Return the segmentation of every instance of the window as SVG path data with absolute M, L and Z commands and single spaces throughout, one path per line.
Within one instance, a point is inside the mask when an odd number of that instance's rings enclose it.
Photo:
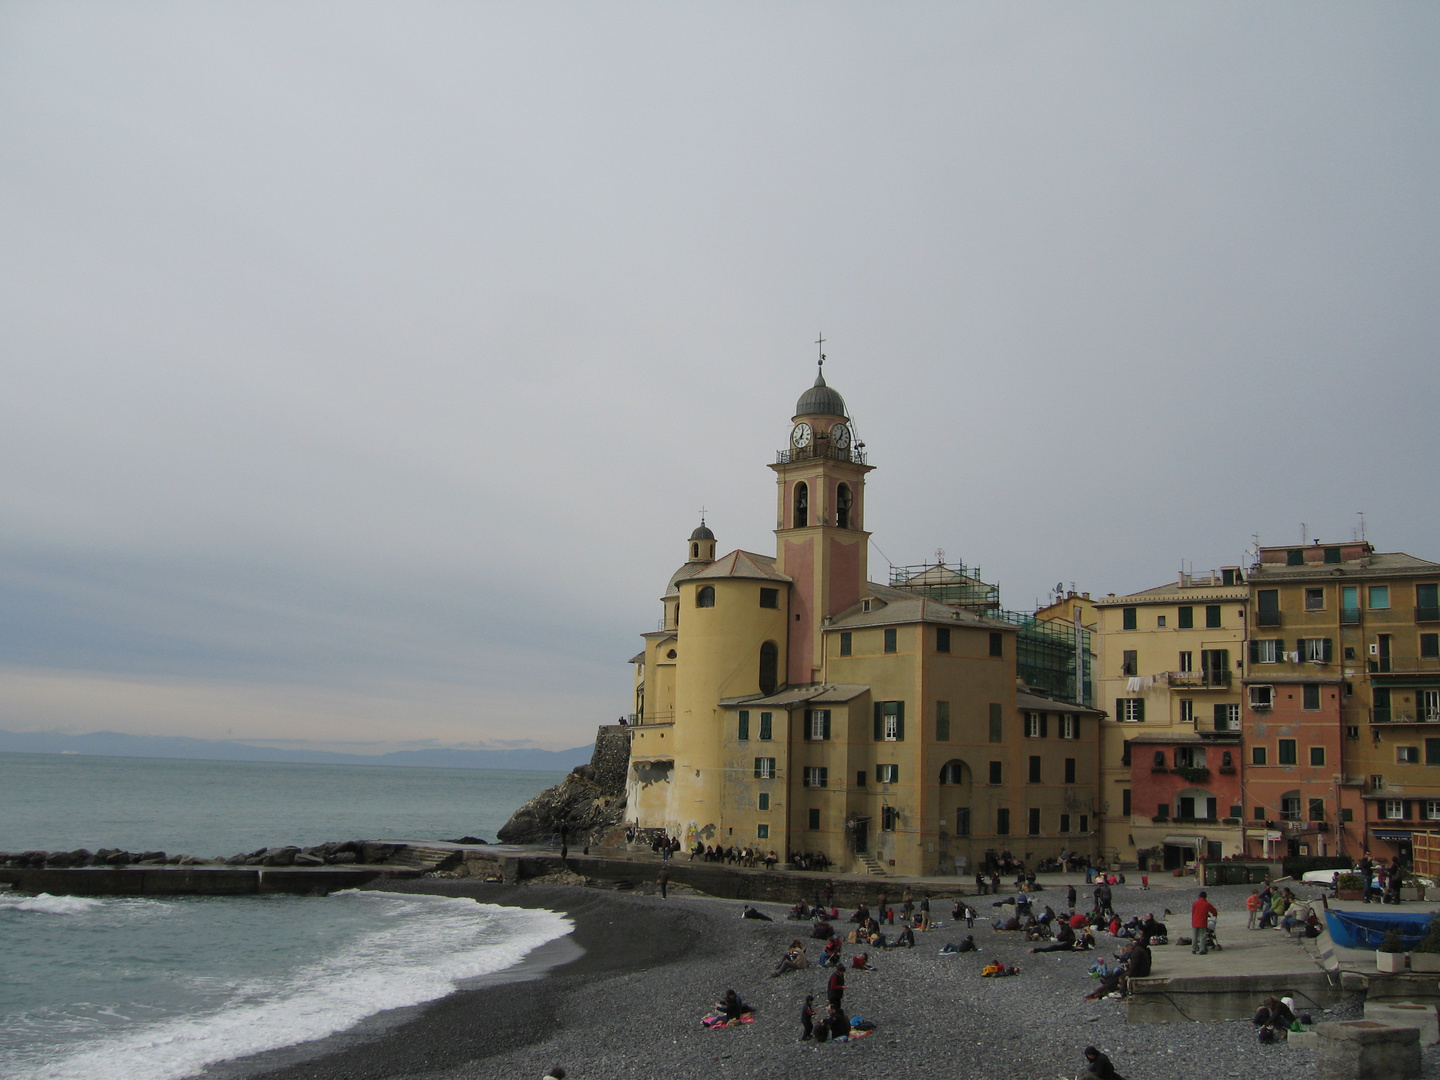
M 1426 689 L 1421 692 L 1417 703 L 1419 707 L 1419 718 L 1423 721 L 1431 722 L 1440 721 L 1440 689 Z
M 1434 583 L 1417 584 L 1415 588 L 1416 600 L 1416 620 L 1420 622 L 1427 622 L 1440 621 L 1440 584 Z
M 808 524 L 808 487 L 806 483 L 800 482 L 795 485 L 794 492 L 794 503 L 793 528 L 805 528 Z
M 1122 629 L 1127 630 L 1135 630 L 1137 627 L 1137 609 L 1133 607 L 1126 607 L 1122 609 Z
M 1265 808 L 1261 806 L 1255 806 L 1253 809 L 1253 816 L 1256 821 L 1263 821 L 1265 818 Z
M 1304 709 L 1308 711 L 1318 711 L 1321 707 L 1321 687 L 1317 684 L 1305 684 L 1302 688 L 1302 704 Z
M 1373 706 L 1372 721 L 1378 723 L 1391 721 L 1391 696 L 1389 687 L 1372 687 L 1372 702 Z
M 1278 744 L 1278 765 L 1297 765 L 1297 744 L 1295 739 L 1279 739 Z
M 1251 659 L 1253 663 L 1277 663 L 1281 661 L 1283 653 L 1283 641 L 1276 639 L 1257 639 L 1251 641 Z
M 843 657 L 852 655 L 852 633 L 847 631 L 840 633 L 839 654 Z
M 1003 705 L 999 703 L 989 703 L 989 743 L 1001 743 L 1003 739 Z
M 888 628 L 884 630 L 884 652 L 888 654 L 897 652 L 897 628 Z
M 951 650 L 951 632 L 949 627 L 938 627 L 936 630 L 936 651 L 942 653 L 949 653 Z
M 1332 640 L 1327 638 L 1304 638 L 1297 642 L 1297 651 L 1303 661 L 1312 662 L 1327 663 L 1333 659 Z
M 1065 716 L 1060 719 L 1062 739 L 1075 740 L 1079 740 L 1079 718 L 1074 716 Z
M 1133 677 L 1138 674 L 1137 650 L 1124 650 L 1122 654 L 1122 667 L 1121 676 Z
M 1296 549 L 1290 549 L 1287 553 L 1287 565 L 1292 566 L 1304 566 L 1304 548 L 1298 548 Z
M 1175 747 L 1174 758 L 1176 767 L 1193 768 L 1205 767 L 1206 762 L 1204 749 L 1191 746 Z
M 1028 761 L 1028 782 L 1037 784 L 1041 782 L 1041 757 L 1037 755 L 1031 755 Z
M 713 608 L 715 605 L 715 591 L 713 587 L 709 586 L 704 586 L 697 590 L 696 597 L 696 608 Z
M 1064 758 L 1064 784 L 1072 784 L 1076 783 L 1076 758 Z
M 1300 821 L 1301 800 L 1298 794 L 1288 794 L 1283 796 L 1280 801 L 1281 806 L 1280 815 L 1281 820 L 1290 821 Z
M 1368 607 L 1373 610 L 1384 610 L 1390 607 L 1389 591 L 1388 586 L 1369 586 L 1368 591 Z
M 876 764 L 876 782 L 882 784 L 889 784 L 898 783 L 898 764 Z
M 1317 822 L 1325 820 L 1324 798 L 1308 798 L 1308 820 Z
M 853 495 L 849 485 L 842 483 L 837 486 L 836 499 L 836 526 L 843 529 L 851 527 L 851 520 L 853 504 Z
M 1249 699 L 1251 708 L 1259 710 L 1271 708 L 1273 703 L 1273 687 L 1268 685 L 1251 685 L 1249 689 Z
M 1160 821 L 1168 821 L 1170 810 L 1170 804 L 1166 802 L 1157 804 L 1157 811 L 1155 817 Z
M 1190 651 L 1181 651 L 1178 655 L 1178 670 L 1182 673 L 1191 673 L 1193 670 L 1193 653 Z M 1135 674 L 1135 672 L 1127 672 L 1126 674 Z
M 1267 764 L 1267 748 L 1264 746 L 1252 746 L 1252 765 L 1263 766 Z
M 1088 833 L 1088 815 L 1083 814 L 1079 816 L 1079 831 L 1082 833 Z
M 1421 633 L 1419 637 L 1419 653 L 1421 658 L 1440 658 L 1440 634 L 1434 633 Z
M 1066 813 L 1059 814 L 1059 832 L 1067 835 L 1070 831 L 1070 815 Z
M 746 742 L 749 738 L 749 727 L 750 715 L 747 710 L 740 710 L 738 714 L 738 739 Z
M 769 793 L 761 792 L 758 796 L 758 810 L 763 811 L 770 811 L 770 799 L 771 797 Z
M 1412 746 L 1397 746 L 1396 751 L 1396 760 L 1398 764 L 1415 764 L 1419 762 L 1419 752 L 1418 747 Z
M 964 784 L 963 773 L 964 765 L 957 761 L 947 762 L 940 770 L 940 784 Z
M 1347 725 L 1345 729 L 1347 739 L 1354 740 L 1359 740 L 1359 725 Z
M 936 701 L 936 740 L 941 742 L 950 740 L 950 701 Z
M 1132 813 L 1132 794 L 1131 789 L 1122 789 L 1122 816 L 1129 817 Z
M 1340 820 L 1346 822 L 1353 822 L 1354 818 L 1353 809 L 1349 808 L 1342 808 L 1340 811 Z
M 904 741 L 903 712 L 903 702 L 897 701 L 875 702 L 874 711 L 874 733 L 875 741 L 884 741 L 889 742 Z
M 1321 746 L 1312 746 L 1310 749 L 1310 762 L 1311 766 L 1324 766 L 1326 757 L 1325 747 Z
M 754 761 L 754 778 L 759 779 L 774 779 L 776 774 L 776 759 L 772 757 L 756 757 Z
M 803 774 L 803 783 L 806 788 L 823 788 L 828 787 L 828 768 L 819 766 L 805 766 Z
M 1025 737 L 1032 738 L 1037 738 L 1041 737 L 1041 726 L 1042 714 L 1031 712 L 1024 713 L 1024 731 Z
M 867 773 L 864 769 L 856 771 L 856 787 L 865 787 L 867 783 Z
M 765 840 L 769 838 L 769 823 L 761 823 L 756 825 L 756 831 L 757 839 L 761 840 Z
M 1372 774 L 1369 778 L 1369 785 L 1372 790 L 1384 790 L 1385 786 L 1384 778 L 1383 774 Z
M 1167 624 L 1167 617 L 1164 615 L 1158 615 L 1156 622 L 1157 628 L 1165 628 Z
M 1177 622 L 1178 628 L 1185 629 L 1190 629 L 1194 627 L 1194 610 L 1192 606 L 1179 606 L 1177 613 Z
M 1278 627 L 1282 623 L 1279 605 L 1279 594 L 1277 589 L 1261 589 L 1256 591 L 1257 613 L 1257 626 L 1262 627 Z
M 1327 547 L 1323 549 L 1323 562 L 1329 564 L 1337 564 L 1341 562 L 1341 549 L 1338 547 Z
M 1180 723 L 1194 723 L 1194 701 L 1191 699 L 1180 699 L 1179 705 L 1180 709 Z
M 1031 836 L 1036 836 L 1040 834 L 1041 826 L 1041 810 L 1038 808 L 1030 808 L 1028 811 L 1028 825 L 1027 834 Z
M 1158 771 L 1163 771 L 1166 767 L 1166 759 L 1164 750 L 1156 750 L 1153 755 L 1152 768 Z
M 766 609 L 778 609 L 778 603 L 779 589 L 762 587 L 759 591 L 759 607 Z
M 994 785 L 998 785 L 1002 784 L 1002 761 L 989 761 L 989 784 Z
M 1003 644 L 1004 638 L 1002 632 L 991 632 L 989 635 L 989 657 L 1003 658 L 1004 654 Z
M 1205 608 L 1205 624 L 1206 628 L 1220 628 L 1222 624 L 1221 609 L 1220 605 L 1207 605 Z
M 1325 607 L 1324 588 L 1305 588 L 1304 593 L 1304 606 L 1306 611 L 1323 611 Z
M 1359 599 L 1359 586 L 1341 586 L 1341 616 L 1340 621 L 1345 624 L 1354 624 L 1360 622 Z
M 827 709 L 815 709 L 805 711 L 805 724 L 806 738 L 811 741 L 828 741 L 831 737 L 831 712 Z
M 970 833 L 970 808 L 957 808 L 955 812 L 955 827 L 954 831 L 956 836 L 968 836 Z
M 1116 707 L 1116 719 L 1122 722 L 1144 722 L 1144 698 L 1122 698 L 1117 700 Z
M 999 808 L 996 813 L 996 834 L 1002 836 L 1010 834 L 1010 816 L 1008 808 Z
M 897 826 L 899 814 L 897 808 L 886 805 L 882 807 L 881 818 L 881 831 L 894 832 Z
M 1403 801 L 1399 800 L 1387 800 L 1382 800 L 1381 809 L 1382 811 L 1381 815 L 1383 819 L 1390 820 L 1403 820 L 1404 815 L 1403 810 Z
M 778 670 L 778 649 L 774 642 L 767 641 L 760 647 L 759 664 L 759 688 L 761 693 L 767 695 L 774 693 L 777 684 Z
M 808 828 L 811 830 L 819 830 L 821 826 L 820 815 L 820 810 L 816 808 L 811 808 L 808 812 Z
M 1426 820 L 1440 820 L 1440 800 L 1425 800 L 1423 803 L 1423 815 Z

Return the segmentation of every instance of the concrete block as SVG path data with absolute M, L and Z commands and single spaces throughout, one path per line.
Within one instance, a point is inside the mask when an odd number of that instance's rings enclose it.
M 1421 1067 L 1420 1033 L 1417 1028 L 1396 1026 L 1373 1020 L 1361 1020 L 1320 1024 L 1315 1030 L 1318 1037 L 1315 1058 L 1317 1080 L 1409 1080 L 1420 1077 Z
M 1418 1028 L 1421 1045 L 1434 1045 L 1440 1042 L 1440 1015 L 1434 1005 L 1418 1004 L 1410 1002 L 1376 1002 L 1366 1001 L 1364 1011 L 1364 1018 L 1394 1025 Z
M 1300 1032 L 1291 1032 L 1287 1034 L 1286 1040 L 1288 1047 L 1299 1049 L 1317 1049 L 1319 1037 L 1314 1030 Z

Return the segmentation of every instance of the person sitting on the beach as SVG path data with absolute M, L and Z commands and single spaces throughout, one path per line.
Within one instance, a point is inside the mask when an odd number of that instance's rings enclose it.
M 1021 930 L 1021 925 L 1018 918 L 1013 916 L 1006 920 L 995 920 L 994 929 L 998 932 L 1013 932 Z
M 857 970 L 874 970 L 869 965 L 868 956 L 868 952 L 861 952 L 852 957 L 851 962 L 852 969 Z
M 740 1000 L 735 990 L 729 989 L 725 993 L 722 999 L 716 1003 L 716 1008 L 728 1020 L 738 1020 L 743 1016 L 753 1014 L 753 1008 Z
M 790 909 L 787 918 L 794 921 L 801 921 L 809 919 L 810 915 L 810 907 L 802 898 L 795 906 Z
M 975 942 L 973 935 L 967 935 L 956 947 L 956 952 L 965 952 L 978 951 L 978 947 Z
M 1080 1080 L 1124 1080 L 1116 1071 L 1108 1057 L 1093 1046 L 1088 1046 L 1083 1053 L 1087 1064 L 1086 1069 L 1080 1076 Z
M 903 924 L 900 932 L 896 937 L 894 943 L 894 947 L 914 947 L 916 943 L 913 928 L 907 924 Z
M 799 939 L 794 939 L 779 963 L 775 971 L 771 973 L 772 977 L 776 977 L 789 971 L 809 967 L 809 962 L 805 947 Z
M 821 958 L 820 967 L 833 966 L 841 962 L 842 950 L 842 940 L 837 936 L 833 936 L 828 939 Z
M 1311 914 L 1311 910 L 1308 904 L 1296 903 L 1289 907 L 1280 922 L 1281 928 L 1285 930 L 1288 937 L 1295 928 L 1304 928 Z
M 1075 943 L 1075 932 L 1067 923 L 1061 922 L 1057 929 L 1054 940 L 1047 944 L 1033 947 L 1029 950 L 1031 953 L 1069 951 L 1073 950 Z
M 828 1006 L 826 1024 L 831 1040 L 848 1040 L 851 1028 L 850 1020 L 839 1003 L 833 1002 Z
M 849 921 L 862 924 L 866 922 L 870 916 L 870 912 L 866 903 L 862 900 L 857 909 L 850 918 Z
M 812 930 L 811 937 L 818 940 L 836 940 L 838 946 L 838 940 L 835 935 L 833 927 L 830 923 L 822 918 L 821 920 L 817 922 Z
M 1166 924 L 1157 920 L 1153 912 L 1147 914 L 1141 928 L 1146 938 L 1153 944 L 1165 944 L 1168 939 L 1168 929 Z

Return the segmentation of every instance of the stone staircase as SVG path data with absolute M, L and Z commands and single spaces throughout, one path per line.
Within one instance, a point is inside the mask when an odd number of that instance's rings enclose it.
M 864 868 L 867 873 L 877 876 L 886 876 L 887 872 L 883 863 L 877 858 L 871 854 L 862 852 L 857 854 L 857 858 Z
M 401 866 L 426 872 L 452 869 L 462 861 L 464 854 L 453 848 L 441 848 L 410 844 L 391 855 L 387 861 L 387 865 Z

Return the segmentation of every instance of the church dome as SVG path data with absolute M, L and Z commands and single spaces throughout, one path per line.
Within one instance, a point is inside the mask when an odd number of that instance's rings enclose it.
M 705 540 L 710 541 L 716 539 L 715 534 L 703 523 L 693 531 L 689 539 L 692 541 Z
M 840 393 L 827 385 L 821 370 L 817 375 L 815 383 L 798 399 L 794 416 L 819 415 L 842 417 L 847 416 L 845 403 Z

